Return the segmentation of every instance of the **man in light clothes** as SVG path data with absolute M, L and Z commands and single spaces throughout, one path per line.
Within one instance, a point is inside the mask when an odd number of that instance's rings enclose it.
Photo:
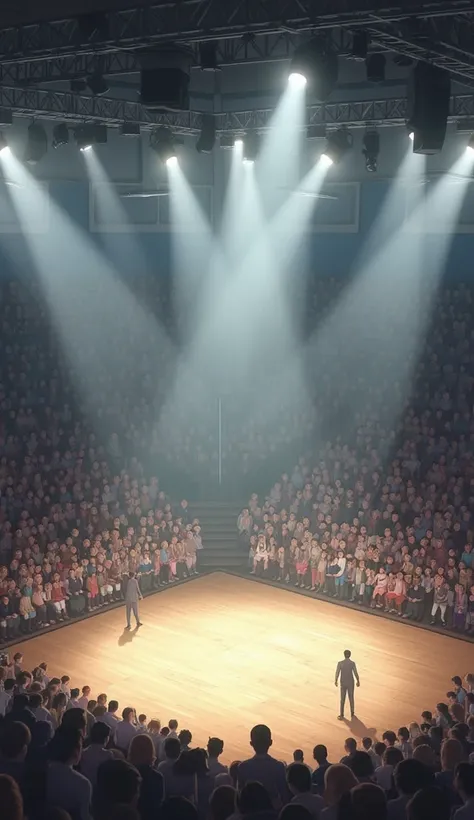
M 336 670 L 335 681 L 336 688 L 340 678 L 340 687 L 341 691 L 340 702 L 340 713 L 337 719 L 344 720 L 344 711 L 346 696 L 348 696 L 351 710 L 351 718 L 355 717 L 354 706 L 354 679 L 358 688 L 360 685 L 360 681 L 356 665 L 351 659 L 351 652 L 348 650 L 344 650 L 344 660 L 338 662 Z
M 131 628 L 130 623 L 131 613 L 133 612 L 136 622 L 136 627 L 138 628 L 142 625 L 139 619 L 138 606 L 138 601 L 143 599 L 143 598 L 135 572 L 130 572 L 127 584 L 125 599 L 126 607 L 127 631 Z

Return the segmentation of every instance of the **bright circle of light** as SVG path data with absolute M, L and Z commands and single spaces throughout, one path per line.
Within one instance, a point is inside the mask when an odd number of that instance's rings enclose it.
M 408 136 L 411 141 L 414 141 L 414 133 L 415 132 L 411 131 Z
M 333 159 L 328 155 L 324 153 L 323 153 L 320 158 L 320 162 L 322 166 L 328 168 L 333 165 Z
M 243 160 L 243 164 L 247 166 L 252 166 L 254 165 L 254 161 L 253 159 L 245 158 Z
M 9 146 L 4 145 L 0 150 L 0 155 L 5 156 L 6 156 L 10 153 L 10 149 Z
M 306 77 L 302 74 L 298 72 L 293 72 L 288 76 L 288 81 L 291 86 L 295 88 L 299 88 L 300 89 L 305 87 L 307 83 Z
M 239 149 L 243 147 L 243 140 L 239 138 L 236 138 L 234 142 L 234 147 Z
M 81 151 L 84 152 L 88 151 L 92 149 L 92 145 L 85 145 L 80 148 Z
M 468 152 L 470 154 L 474 154 L 474 146 L 470 145 L 467 145 L 466 148 L 466 152 Z
M 169 168 L 176 167 L 178 164 L 178 160 L 177 156 L 171 156 L 166 160 L 166 164 Z

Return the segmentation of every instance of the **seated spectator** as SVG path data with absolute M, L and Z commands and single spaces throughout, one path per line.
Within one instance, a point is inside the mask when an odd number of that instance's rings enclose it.
M 135 713 L 133 707 L 126 707 L 122 713 L 122 720 L 118 721 L 115 732 L 115 742 L 118 748 L 126 754 L 127 753 L 131 742 L 138 732 L 135 723 Z
M 31 740 L 31 734 L 29 729 L 24 723 L 16 721 L 4 721 L 0 726 L 0 774 L 11 776 L 18 784 L 22 784 L 25 771 L 25 762 Z
M 237 794 L 236 803 L 236 807 L 240 816 L 249 820 L 256 817 L 260 820 L 276 820 L 276 812 L 273 806 L 273 802 L 270 794 L 260 782 L 247 781 Z
M 402 752 L 394 746 L 388 746 L 383 754 L 382 765 L 375 770 L 375 779 L 377 784 L 386 792 L 390 792 L 394 789 L 393 778 L 393 773 L 396 766 L 403 758 Z
M 179 733 L 178 738 L 180 742 L 182 752 L 183 751 L 187 751 L 190 749 L 190 745 L 192 741 L 192 733 L 187 729 L 182 729 Z
M 319 820 L 324 804 L 322 797 L 311 792 L 312 785 L 311 778 L 311 773 L 308 768 L 304 763 L 293 763 L 287 768 L 286 777 L 289 790 L 293 796 L 290 804 L 296 804 L 304 806 L 314 820 Z
M 354 755 L 357 750 L 357 742 L 354 738 L 350 737 L 345 740 L 344 747 L 346 754 L 341 758 L 340 763 L 347 765 L 352 756 Z
M 373 747 L 373 742 L 371 737 L 366 737 L 362 738 L 362 747 L 367 753 L 370 757 L 372 761 L 373 769 L 374 770 L 381 765 L 382 761 L 380 756 L 376 753 Z
M 433 773 L 420 761 L 413 759 L 404 759 L 397 764 L 394 771 L 394 778 L 395 786 L 399 796 L 393 799 L 388 801 L 388 810 L 387 814 L 388 820 L 406 820 L 406 811 L 408 803 L 416 792 L 429 786 L 433 781 Z
M 441 748 L 441 772 L 435 773 L 435 780 L 436 786 L 444 792 L 452 805 L 459 803 L 454 784 L 456 766 L 463 761 L 464 755 L 463 745 L 457 740 L 449 738 L 443 741 Z
M 191 801 L 185 798 L 177 796 L 173 796 L 165 799 L 162 805 L 160 815 L 160 820 L 198 820 L 198 814 L 197 809 Z
M 347 764 L 356 777 L 359 783 L 368 782 L 374 782 L 374 770 L 372 760 L 369 754 L 364 751 L 356 751 L 348 760 Z
M 286 774 L 284 764 L 270 756 L 268 752 L 272 744 L 271 730 L 265 725 L 257 725 L 251 730 L 250 743 L 255 752 L 255 756 L 242 762 L 239 767 L 238 774 L 238 785 L 241 790 L 247 782 L 256 781 L 261 783 L 268 792 L 275 805 L 283 805 L 289 801 L 289 795 L 286 780 Z
M 324 798 L 327 805 L 323 810 L 321 816 L 322 820 L 338 820 L 338 814 L 341 800 L 353 787 L 357 786 L 357 780 L 355 776 L 349 768 L 343 764 L 333 764 L 325 771 L 325 787 Z
M 313 758 L 318 765 L 313 771 L 312 776 L 312 792 L 321 796 L 324 794 L 325 786 L 325 774 L 327 769 L 332 765 L 328 760 L 328 752 L 326 746 L 322 744 L 317 744 L 313 750 Z
M 473 820 L 474 816 L 474 767 L 471 763 L 461 762 L 456 767 L 454 785 L 456 791 L 462 801 L 463 805 L 454 812 L 453 820 Z
M 170 797 L 174 792 L 173 780 L 174 776 L 174 766 L 181 753 L 181 749 L 179 741 L 177 737 L 167 737 L 163 745 L 165 759 L 159 763 L 158 770 L 162 775 L 164 779 L 165 789 L 165 794 Z
M 123 760 L 115 759 L 103 762 L 97 770 L 96 785 L 94 792 L 94 803 L 93 810 L 94 820 L 107 820 L 117 807 L 125 806 L 133 808 L 138 805 L 141 781 L 139 773 L 135 767 Z
M 223 785 L 214 789 L 211 795 L 209 803 L 209 810 L 210 820 L 227 820 L 234 813 L 236 798 L 236 791 L 231 785 Z
M 224 749 L 224 742 L 218 738 L 209 738 L 207 746 L 208 760 L 209 773 L 214 777 L 219 774 L 228 774 L 228 767 L 219 762 L 219 758 Z
M 17 783 L 14 778 L 4 774 L 0 774 L 0 801 L 2 820 L 23 820 L 23 801 L 20 790 Z
M 450 803 L 445 793 L 435 786 L 429 786 L 416 792 L 407 805 L 407 820 L 450 820 Z
M 387 816 L 387 802 L 385 793 L 379 786 L 369 783 L 363 783 L 354 787 L 342 797 L 341 801 L 339 818 L 347 818 L 354 820 L 386 820 Z
M 151 736 L 139 733 L 132 738 L 129 749 L 128 760 L 139 772 L 141 779 L 140 794 L 138 804 L 138 809 L 141 820 L 154 820 L 163 800 L 164 794 L 164 779 L 162 774 L 154 769 L 155 757 L 155 750 Z
M 96 722 L 91 729 L 89 740 L 89 745 L 83 750 L 80 763 L 80 771 L 90 782 L 93 788 L 96 784 L 98 767 L 104 762 L 113 759 L 113 752 L 106 748 L 110 738 L 110 730 L 109 726 L 102 722 Z
M 48 751 L 49 761 L 46 780 L 46 800 L 49 805 L 53 805 L 63 809 L 69 813 L 72 820 L 89 820 L 92 797 L 92 787 L 89 780 L 75 769 L 80 764 L 82 749 L 82 735 L 79 730 L 65 727 L 59 727 L 49 745 Z

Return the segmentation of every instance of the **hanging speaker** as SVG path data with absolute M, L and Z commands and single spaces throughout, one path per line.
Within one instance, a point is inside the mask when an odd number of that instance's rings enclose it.
M 408 96 L 408 128 L 414 133 L 413 146 L 414 153 L 427 154 L 434 154 L 441 151 L 444 143 L 450 106 L 450 78 L 447 72 L 437 67 L 424 62 L 419 62 L 412 73 Z

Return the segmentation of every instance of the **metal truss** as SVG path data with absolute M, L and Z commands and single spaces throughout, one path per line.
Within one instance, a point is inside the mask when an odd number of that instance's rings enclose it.
M 161 125 L 171 128 L 177 135 L 198 134 L 201 128 L 202 116 L 199 112 L 156 113 L 145 108 L 138 103 L 110 98 L 86 96 L 49 90 L 0 87 L 0 108 L 10 108 L 16 116 L 66 121 L 71 123 L 88 122 L 103 122 L 113 127 L 128 121 L 139 123 L 144 130 L 151 130 Z M 405 125 L 407 104 L 405 98 L 356 102 L 343 102 L 313 105 L 307 108 L 307 123 L 311 125 L 324 125 L 329 128 L 344 126 L 354 128 L 372 125 L 384 126 Z M 216 114 L 216 129 L 218 134 L 229 133 L 237 134 L 252 130 L 263 132 L 270 129 L 274 108 Z M 471 94 L 451 97 L 450 120 L 462 121 L 474 118 L 474 98 Z
M 338 27 L 363 27 L 421 17 L 426 19 L 474 12 L 474 0 L 433 0 L 423 3 L 418 0 L 399 0 L 395 3 L 384 0 L 380 3 L 375 0 L 174 0 L 161 0 L 148 7 L 80 17 L 6 28 L 0 31 L 0 60 L 2 64 L 32 60 L 50 60 L 80 54 L 102 54 L 174 42 L 196 42 L 283 33 L 312 32 Z

